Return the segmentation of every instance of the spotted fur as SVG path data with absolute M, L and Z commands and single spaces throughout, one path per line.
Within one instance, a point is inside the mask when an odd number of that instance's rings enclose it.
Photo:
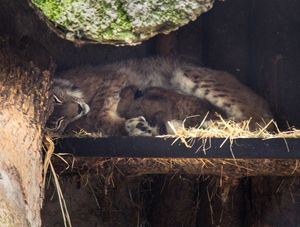
M 129 136 L 149 136 L 158 135 L 158 128 L 156 127 L 151 127 L 146 119 L 142 116 L 137 116 L 139 117 L 134 117 L 127 120 L 126 119 L 125 125 L 125 129 Z
M 105 135 L 113 135 L 124 134 L 124 126 L 126 119 L 117 113 L 117 109 L 120 99 L 119 94 L 122 89 L 128 86 L 133 85 L 143 90 L 149 87 L 159 87 L 173 90 L 179 93 L 193 96 L 206 101 L 225 112 L 228 118 L 238 121 L 252 117 L 259 122 L 261 118 L 270 119 L 271 115 L 267 104 L 264 100 L 228 73 L 197 66 L 172 59 L 156 58 L 149 58 L 138 60 L 131 60 L 103 66 L 99 66 L 93 67 L 89 66 L 72 69 L 62 73 L 57 77 L 69 81 L 81 90 L 85 101 L 89 105 L 90 110 L 84 117 L 71 123 L 72 128 L 84 129 L 88 131 L 100 131 Z
M 176 122 L 176 125 L 185 121 L 185 127 L 197 127 L 205 121 L 206 122 L 217 118 L 215 114 L 219 113 L 225 120 L 227 117 L 226 113 L 206 100 L 189 95 L 180 94 L 173 90 L 156 87 L 150 87 L 141 92 L 140 96 L 135 95 L 140 91 L 137 87 L 131 86 L 123 88 L 120 94 L 120 99 L 117 110 L 120 116 L 129 119 L 143 115 L 150 124 L 160 130 L 152 130 L 160 134 L 170 134 L 174 132 L 168 126 L 167 122 Z

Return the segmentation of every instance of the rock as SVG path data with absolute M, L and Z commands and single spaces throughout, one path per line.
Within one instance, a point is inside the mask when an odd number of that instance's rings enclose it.
M 133 45 L 138 44 L 160 33 L 166 34 L 194 20 L 203 13 L 212 8 L 214 0 L 188 0 L 184 1 L 180 0 L 100 0 L 87 1 L 83 0 L 31 0 L 35 8 L 50 21 L 49 25 L 61 36 L 69 40 L 79 43 L 104 43 L 118 45 Z

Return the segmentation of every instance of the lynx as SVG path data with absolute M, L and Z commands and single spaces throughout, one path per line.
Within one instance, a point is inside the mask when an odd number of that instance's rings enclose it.
M 266 102 L 247 87 L 241 83 L 230 74 L 222 71 L 218 71 L 193 65 L 173 59 L 157 58 L 148 58 L 140 60 L 131 60 L 112 64 L 104 66 L 89 66 L 72 69 L 61 73 L 58 78 L 65 80 L 79 89 L 82 95 L 79 106 L 90 109 L 88 113 L 85 109 L 80 116 L 73 117 L 66 128 L 68 130 L 74 130 L 83 129 L 87 131 L 96 132 L 100 131 L 105 135 L 121 135 L 126 133 L 124 126 L 127 119 L 121 116 L 117 111 L 120 98 L 119 94 L 122 89 L 128 86 L 134 86 L 144 91 L 147 87 L 158 87 L 175 91 L 180 94 L 192 96 L 224 112 L 229 119 L 239 121 L 251 118 L 260 119 L 262 118 L 267 120 L 271 118 L 269 108 Z M 64 105 L 68 105 L 69 101 L 63 101 Z M 76 97 L 72 102 L 77 103 Z
M 127 86 L 120 93 L 120 99 L 117 110 L 119 115 L 127 119 L 137 119 L 134 121 L 127 121 L 126 127 L 130 131 L 131 124 L 135 123 L 140 130 L 144 130 L 146 133 L 149 128 L 143 124 L 144 119 L 137 118 L 142 115 L 152 128 L 150 130 L 153 135 L 161 134 L 171 134 L 172 132 L 169 128 L 167 122 L 176 122 L 176 124 L 182 124 L 184 120 L 185 127 L 197 127 L 209 120 L 213 120 L 217 119 L 215 113 L 220 114 L 225 120 L 227 117 L 225 112 L 205 100 L 202 100 L 194 96 L 180 94 L 173 90 L 156 87 L 150 87 L 141 92 L 136 86 Z
M 52 89 L 53 92 L 54 110 L 52 114 L 49 118 L 47 124 L 49 130 L 59 132 L 63 132 L 68 125 L 74 121 L 79 119 L 85 115 L 90 111 L 89 105 L 84 101 L 83 95 L 79 88 L 74 85 L 69 81 L 61 79 L 54 79 Z

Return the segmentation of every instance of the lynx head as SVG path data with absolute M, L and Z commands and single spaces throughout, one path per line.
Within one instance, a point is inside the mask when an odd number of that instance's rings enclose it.
M 131 112 L 132 106 L 133 105 L 135 104 L 138 99 L 135 94 L 139 91 L 137 87 L 135 86 L 128 86 L 124 88 L 123 88 L 120 93 L 119 96 L 120 96 L 120 100 L 117 107 L 117 111 L 120 116 L 128 119 L 131 118 L 132 118 L 130 113 L 128 112 Z M 132 111 L 136 113 L 134 115 L 138 114 L 142 111 L 135 110 L 132 110 Z M 134 117 L 136 117 L 135 115 Z
M 162 93 L 165 90 L 162 88 L 151 87 L 141 92 L 136 86 L 128 86 L 123 89 L 120 93 L 120 99 L 117 110 L 118 114 L 122 117 L 128 119 L 135 118 L 141 116 L 145 117 L 148 122 L 149 122 L 151 126 L 157 126 L 161 129 L 165 129 L 165 124 L 169 116 L 169 111 L 171 107 L 171 103 L 169 101 Z
M 62 79 L 54 79 L 53 86 L 52 85 L 54 108 L 53 112 L 50 116 L 47 123 L 47 128 L 52 131 L 57 132 L 63 132 L 69 124 L 77 120 L 88 113 L 90 109 L 88 104 L 84 100 L 83 95 L 79 88 L 75 86 L 70 82 L 66 80 Z

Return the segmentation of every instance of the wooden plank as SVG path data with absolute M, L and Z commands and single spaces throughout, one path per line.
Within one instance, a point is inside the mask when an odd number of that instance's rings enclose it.
M 133 157 L 138 158 L 195 158 L 218 159 L 233 158 L 233 156 L 238 159 L 300 159 L 300 139 L 281 139 L 283 138 L 265 140 L 249 138 L 234 140 L 232 144 L 227 140 L 224 144 L 224 139 L 220 138 L 216 138 L 206 142 L 205 146 L 207 150 L 203 149 L 203 144 L 202 140 L 197 140 L 191 148 L 189 148 L 179 141 L 178 141 L 173 144 L 174 139 L 170 138 L 166 139 L 162 138 L 148 137 L 110 137 L 108 138 L 66 138 L 58 140 L 56 146 L 56 152 L 67 152 L 79 157 L 118 157 L 129 158 Z

